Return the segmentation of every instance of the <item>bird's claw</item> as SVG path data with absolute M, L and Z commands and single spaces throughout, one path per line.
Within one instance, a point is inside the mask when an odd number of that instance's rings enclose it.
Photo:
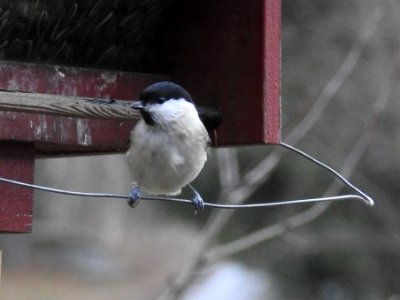
M 203 210 L 205 206 L 204 202 L 200 194 L 189 184 L 187 186 L 191 189 L 193 193 L 192 202 L 193 206 L 194 206 L 195 213 L 196 215 L 198 210 Z
M 140 190 L 138 186 L 135 186 L 132 190 L 130 195 L 128 199 L 128 205 L 133 208 L 137 206 L 140 200 Z
M 198 192 L 194 192 L 194 195 L 192 199 L 192 203 L 194 207 L 195 212 L 196 214 L 198 210 L 203 210 L 204 208 L 204 202 L 202 198 Z

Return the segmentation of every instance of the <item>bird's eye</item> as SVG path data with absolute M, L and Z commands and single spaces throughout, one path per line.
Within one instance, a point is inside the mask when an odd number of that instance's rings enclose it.
M 167 101 L 166 100 L 165 98 L 158 98 L 157 101 L 158 104 L 162 104 Z

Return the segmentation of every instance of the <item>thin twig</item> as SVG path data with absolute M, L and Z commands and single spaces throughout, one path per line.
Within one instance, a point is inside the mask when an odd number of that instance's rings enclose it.
M 294 145 L 301 139 L 302 139 L 318 120 L 330 102 L 349 77 L 354 69 L 355 65 L 357 64 L 366 45 L 374 35 L 378 26 L 378 22 L 382 19 L 383 14 L 380 8 L 377 8 L 372 15 L 372 17 L 363 28 L 363 30 L 351 48 L 338 70 L 330 80 L 324 87 L 318 97 L 315 103 L 301 121 L 302 126 L 298 126 L 286 137 L 285 141 L 289 144 Z
M 237 148 L 221 148 L 217 153 L 217 159 L 219 175 L 221 188 L 224 190 L 230 190 L 238 184 L 240 179 L 240 175 L 238 162 L 237 155 Z

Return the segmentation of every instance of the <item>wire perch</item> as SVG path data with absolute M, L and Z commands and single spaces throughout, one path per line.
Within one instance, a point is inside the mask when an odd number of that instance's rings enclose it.
M 352 184 L 335 170 L 302 151 L 294 147 L 284 143 L 281 143 L 280 145 L 302 156 L 325 169 L 339 179 L 346 185 L 355 191 L 358 194 L 353 194 L 325 197 L 313 198 L 282 201 L 233 205 L 235 204 L 225 204 L 205 202 L 204 205 L 212 208 L 227 209 L 257 208 L 298 204 L 335 201 L 348 200 L 360 200 L 370 206 L 374 206 L 374 200 Z M 0 177 L 0 182 L 3 182 L 13 184 L 24 187 L 49 192 L 73 196 L 79 196 L 101 198 L 106 198 L 129 199 L 131 195 L 108 193 L 102 193 L 80 192 L 59 189 L 37 185 Z M 139 197 L 140 200 L 162 201 L 192 204 L 192 200 L 186 199 L 166 197 Z

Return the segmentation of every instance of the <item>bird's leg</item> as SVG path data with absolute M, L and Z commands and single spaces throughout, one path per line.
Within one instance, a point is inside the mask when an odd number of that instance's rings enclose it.
M 140 198 L 140 188 L 138 186 L 134 186 L 132 189 L 131 193 L 128 199 L 128 205 L 133 208 L 137 206 L 139 202 Z
M 203 210 L 204 208 L 204 202 L 200 194 L 189 184 L 188 185 L 188 186 L 192 191 L 193 192 L 192 203 L 194 207 L 196 213 L 199 210 Z

